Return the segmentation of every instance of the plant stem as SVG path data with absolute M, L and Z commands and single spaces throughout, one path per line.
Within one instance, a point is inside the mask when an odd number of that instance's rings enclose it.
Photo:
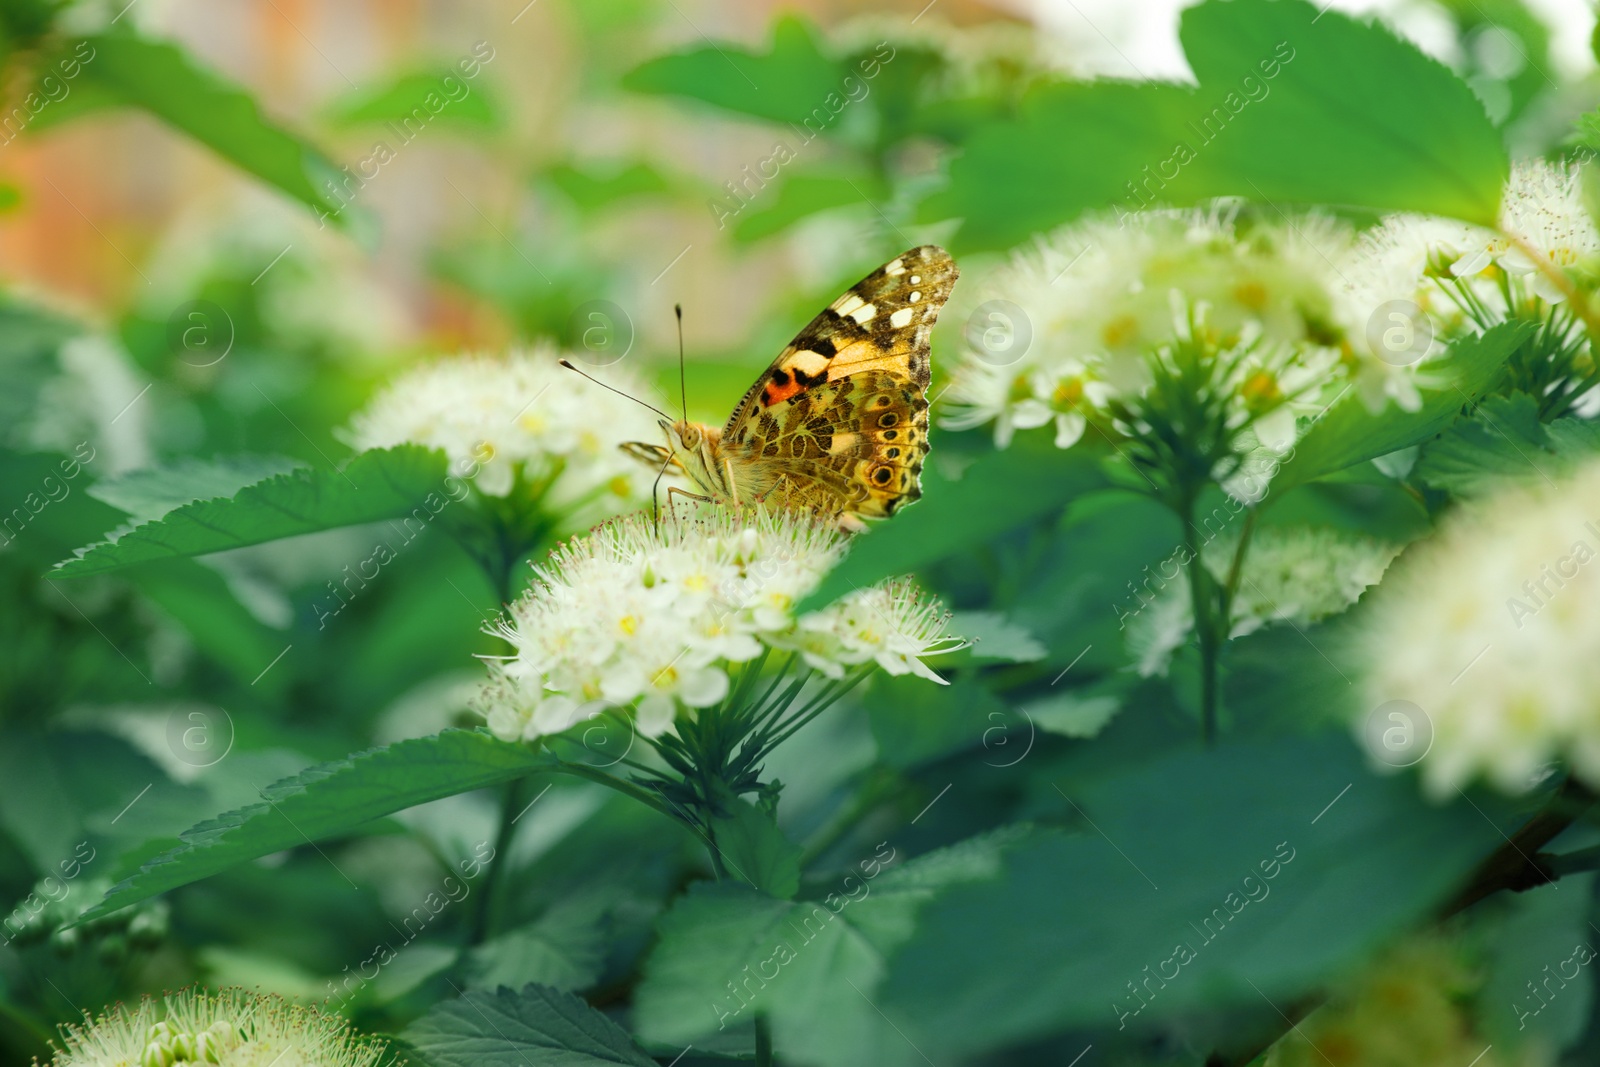
M 613 789 L 652 808 L 665 816 L 681 822 L 686 821 L 680 813 L 674 811 L 656 795 L 631 782 L 606 773 L 599 769 L 584 764 L 567 762 L 557 758 L 555 764 L 548 769 L 554 772 L 586 779 Z
M 469 931 L 469 944 L 476 945 L 487 939 L 494 931 L 503 911 L 503 902 L 505 877 L 503 872 L 509 863 L 509 854 L 515 830 L 514 824 L 526 802 L 531 780 L 531 775 L 510 781 L 503 790 L 499 824 L 494 845 L 494 851 L 483 880 Z
M 770 1024 L 767 1016 L 763 1013 L 757 1013 L 754 1024 L 756 1044 L 755 1059 L 757 1067 L 771 1067 L 773 1060 L 773 1051 Z
M 1180 500 L 1178 510 L 1183 527 L 1185 548 L 1190 558 L 1188 562 L 1188 579 L 1193 614 L 1201 659 L 1201 735 L 1203 743 L 1208 746 L 1215 744 L 1218 694 L 1218 660 L 1221 646 L 1220 635 L 1213 613 L 1216 599 L 1213 580 L 1201 556 L 1201 546 L 1194 521 L 1196 497 L 1193 491 L 1185 491 Z

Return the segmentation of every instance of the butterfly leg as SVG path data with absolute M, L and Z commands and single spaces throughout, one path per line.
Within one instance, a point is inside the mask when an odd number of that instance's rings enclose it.
M 667 491 L 668 511 L 670 516 L 676 521 L 672 508 L 673 496 L 676 494 L 699 502 L 711 502 L 711 497 L 693 493 L 676 486 L 669 485 Z

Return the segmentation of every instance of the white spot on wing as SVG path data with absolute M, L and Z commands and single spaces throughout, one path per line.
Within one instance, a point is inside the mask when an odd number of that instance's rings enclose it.
M 890 315 L 889 319 L 890 325 L 897 329 L 906 327 L 911 321 L 913 314 L 913 308 L 906 307 L 898 310 Z
M 891 276 L 898 276 L 906 272 L 901 258 L 898 258 L 885 265 L 884 272 Z
M 796 350 L 784 364 L 789 370 L 798 369 L 810 377 L 814 377 L 823 371 L 829 364 L 828 358 L 823 356 L 819 353 L 808 350 Z
M 909 302 L 914 303 L 920 300 L 922 295 L 920 291 L 913 290 L 908 297 Z
M 841 296 L 832 306 L 835 311 L 842 316 L 853 315 L 855 311 L 863 306 L 865 302 L 861 297 L 852 292 Z
M 917 285 L 921 283 L 921 277 L 918 275 L 912 274 L 909 279 L 909 283 L 913 285 Z
M 858 308 L 848 313 L 858 324 L 864 324 L 870 321 L 876 314 L 875 304 L 865 303 Z

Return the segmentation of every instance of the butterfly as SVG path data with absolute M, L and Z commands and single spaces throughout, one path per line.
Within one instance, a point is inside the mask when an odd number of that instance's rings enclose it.
M 850 288 L 809 323 L 747 391 L 722 429 L 686 420 L 660 420 L 668 445 L 631 442 L 621 445 L 629 454 L 660 469 L 673 468 L 686 476 L 701 493 L 686 495 L 728 504 L 762 503 L 808 510 L 850 529 L 862 529 L 864 518 L 885 518 L 921 495 L 919 477 L 927 451 L 931 332 L 960 272 L 949 254 L 938 246 L 923 245 L 897 256 Z

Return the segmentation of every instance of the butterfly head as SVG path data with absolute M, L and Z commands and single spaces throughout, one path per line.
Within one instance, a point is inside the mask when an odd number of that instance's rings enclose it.
M 666 438 L 666 445 L 632 442 L 622 444 L 623 449 L 637 459 L 659 469 L 673 468 L 685 475 L 703 492 L 718 500 L 724 500 L 732 497 L 720 448 L 720 430 L 703 424 L 686 420 L 669 420 L 664 418 L 657 421 Z

